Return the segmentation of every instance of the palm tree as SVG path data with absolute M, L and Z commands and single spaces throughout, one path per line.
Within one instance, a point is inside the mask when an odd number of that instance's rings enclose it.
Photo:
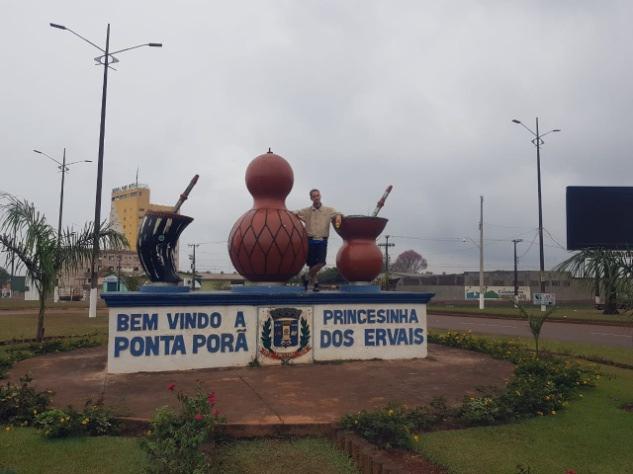
M 633 249 L 613 250 L 602 248 L 588 248 L 576 253 L 555 268 L 559 271 L 569 271 L 575 276 L 591 279 L 598 288 L 602 290 L 605 297 L 605 305 L 603 314 L 618 314 L 618 299 L 622 302 L 632 299 L 633 253 Z
M 25 200 L 20 200 L 11 195 L 4 193 L 0 195 L 0 246 L 5 248 L 8 253 L 14 254 L 19 265 L 24 267 L 39 293 L 39 310 L 36 335 L 36 339 L 41 342 L 44 336 L 44 319 L 47 300 L 52 293 L 59 274 L 63 271 L 74 271 L 85 266 L 92 256 L 93 238 L 93 223 L 87 223 L 80 232 L 74 232 L 69 229 L 65 230 L 59 237 L 56 230 L 46 222 L 44 215 L 37 211 L 32 204 Z M 100 228 L 99 243 L 101 249 L 120 249 L 127 244 L 125 237 L 113 229 L 109 223 Z

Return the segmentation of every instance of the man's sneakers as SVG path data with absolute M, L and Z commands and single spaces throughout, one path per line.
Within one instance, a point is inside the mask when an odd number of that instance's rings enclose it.
M 305 274 L 301 276 L 301 281 L 304 287 L 305 292 L 306 290 L 307 292 L 311 283 L 311 282 L 307 275 Z M 317 292 L 321 291 L 320 290 L 319 283 L 315 280 L 312 289 L 312 291 Z

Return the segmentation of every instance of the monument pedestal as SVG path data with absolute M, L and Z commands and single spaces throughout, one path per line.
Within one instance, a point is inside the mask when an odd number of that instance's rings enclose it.
M 156 292 L 110 293 L 102 295 L 109 309 L 108 373 L 124 373 L 246 366 L 256 362 L 262 365 L 307 363 L 340 360 L 424 358 L 427 354 L 427 320 L 426 305 L 433 293 L 381 292 L 370 286 L 366 291 L 299 292 L 292 287 L 249 287 L 248 291 L 173 293 Z

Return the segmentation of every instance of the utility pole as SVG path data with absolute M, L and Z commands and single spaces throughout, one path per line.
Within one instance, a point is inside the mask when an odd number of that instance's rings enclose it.
M 200 246 L 202 244 L 188 244 L 188 247 L 192 247 L 193 251 L 191 255 L 189 256 L 192 262 L 191 264 L 192 272 L 192 278 L 191 287 L 192 291 L 195 290 L 195 286 L 196 266 L 196 248 Z
M 485 306 L 484 302 L 485 298 L 484 277 L 484 249 L 483 218 L 483 199 L 484 201 L 483 194 L 480 198 L 480 220 L 479 224 L 480 236 L 480 267 L 479 284 L 480 288 L 479 293 L 479 309 L 482 310 Z
M 59 258 L 61 251 L 62 220 L 63 212 L 64 194 L 65 174 L 70 171 L 69 165 L 70 166 L 80 163 L 90 163 L 92 160 L 81 160 L 67 163 L 66 158 L 66 148 L 64 148 L 62 162 L 59 161 L 48 154 L 39 150 L 34 149 L 33 152 L 44 156 L 55 162 L 58 166 L 58 168 L 61 172 L 61 185 L 57 236 L 57 258 Z M 56 278 L 53 296 L 53 300 L 56 304 L 59 300 L 59 278 Z
M 62 220 L 63 206 L 64 192 L 65 174 L 68 169 L 66 165 L 66 149 L 64 146 L 63 152 L 63 156 L 61 170 L 62 175 L 61 180 L 60 204 L 59 207 L 58 230 L 57 237 L 57 250 L 59 255 L 61 248 L 61 238 Z M 53 300 L 55 303 L 59 302 L 59 278 L 57 278 L 56 283 L 54 289 Z
M 518 270 L 517 247 L 517 243 L 522 242 L 522 239 L 514 239 L 512 241 L 514 245 L 514 295 L 515 305 L 518 305 L 519 300 L 518 289 Z
M 378 244 L 379 247 L 384 247 L 385 249 L 385 289 L 388 290 L 389 288 L 389 247 L 393 247 L 396 245 L 393 243 L 389 243 L 390 235 L 385 235 L 385 243 Z

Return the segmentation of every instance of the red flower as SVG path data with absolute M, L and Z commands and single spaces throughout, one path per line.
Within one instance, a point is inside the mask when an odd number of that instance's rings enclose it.
M 203 416 L 199 413 L 197 413 L 194 417 L 195 420 L 197 421 L 201 421 L 203 420 Z
M 173 382 L 172 384 L 169 384 L 167 388 L 170 391 L 174 391 L 174 390 L 176 386 Z
M 209 404 L 212 405 L 216 403 L 216 397 L 215 392 L 210 392 L 207 399 Z
M 218 409 L 214 409 L 212 412 L 212 414 L 214 417 L 218 417 L 220 415 L 220 411 Z
M 565 472 L 565 474 L 576 474 L 576 470 L 574 469 L 567 469 Z

